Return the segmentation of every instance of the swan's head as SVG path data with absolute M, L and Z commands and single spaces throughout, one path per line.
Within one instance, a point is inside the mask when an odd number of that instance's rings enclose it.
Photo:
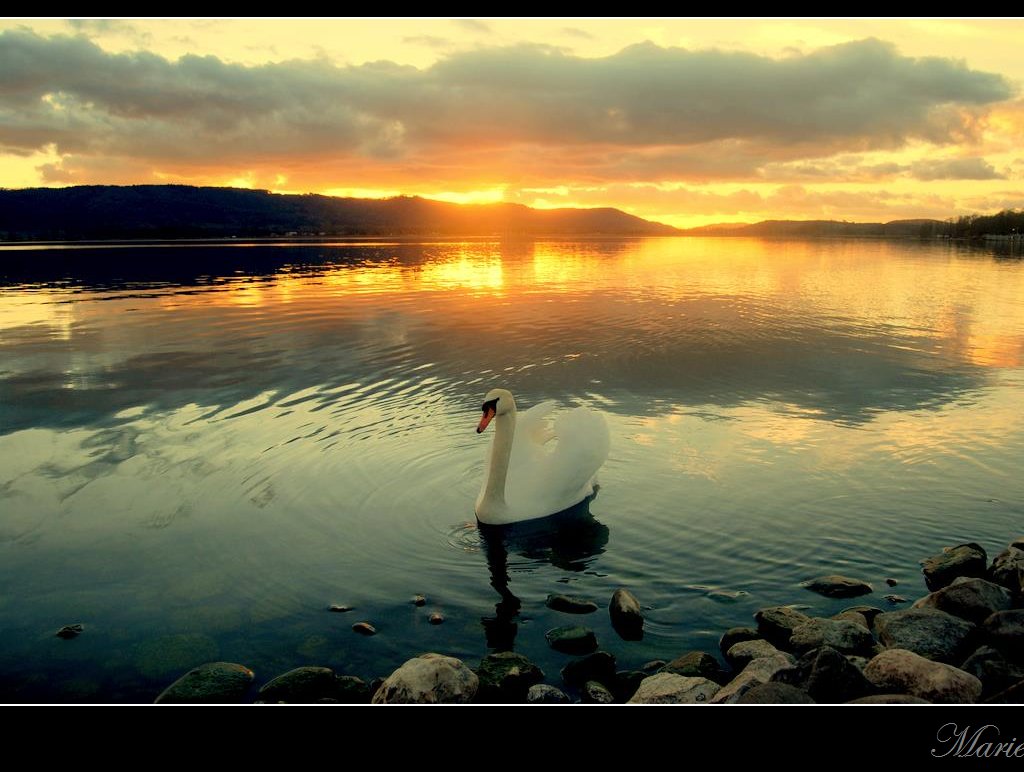
M 481 408 L 483 415 L 477 429 L 477 433 L 483 432 L 494 417 L 504 415 L 515 411 L 515 403 L 512 394 L 504 389 L 493 389 L 487 393 Z

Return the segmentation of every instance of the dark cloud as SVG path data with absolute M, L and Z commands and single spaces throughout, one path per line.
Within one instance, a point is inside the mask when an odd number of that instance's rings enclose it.
M 550 46 L 493 47 L 452 54 L 425 70 L 384 61 L 339 67 L 322 57 L 249 66 L 227 63 L 213 56 L 187 55 L 173 62 L 145 51 L 109 54 L 83 36 L 43 37 L 21 29 L 0 33 L 0 145 L 28 150 L 55 144 L 68 170 L 84 157 L 137 159 L 140 163 L 190 165 L 273 162 L 315 158 L 320 164 L 354 158 L 456 169 L 473 153 L 574 155 L 592 178 L 650 180 L 680 177 L 713 179 L 751 175 L 765 164 L 900 146 L 910 140 L 952 144 L 973 133 L 985 106 L 1011 97 L 1011 88 L 1001 76 L 972 70 L 956 59 L 903 57 L 890 44 L 870 39 L 782 59 L 725 51 L 691 51 L 642 43 L 605 58 L 587 59 Z M 976 178 L 985 168 L 964 169 Z
M 926 160 L 915 162 L 911 167 L 912 176 L 920 180 L 928 181 L 937 180 L 960 179 L 979 180 L 1006 179 L 1006 175 L 999 172 L 983 158 L 971 157 L 964 158 L 937 160 Z

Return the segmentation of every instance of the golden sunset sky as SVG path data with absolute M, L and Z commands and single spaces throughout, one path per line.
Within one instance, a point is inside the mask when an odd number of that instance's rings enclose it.
M 406 193 L 459 202 L 513 201 L 539 207 L 614 206 L 640 216 L 682 226 L 776 218 L 881 221 L 1024 208 L 1024 20 L 909 19 L 286 19 L 0 20 L 0 187 L 89 184 L 181 183 L 376 197 Z

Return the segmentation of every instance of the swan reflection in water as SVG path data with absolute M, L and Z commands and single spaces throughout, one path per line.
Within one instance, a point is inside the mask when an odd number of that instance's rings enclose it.
M 495 616 L 482 619 L 488 648 L 500 651 L 512 651 L 522 601 L 510 590 L 509 555 L 515 554 L 535 563 L 546 562 L 565 571 L 581 572 L 589 566 L 595 556 L 603 552 L 609 538 L 609 528 L 596 520 L 588 507 L 596 494 L 592 495 L 571 508 L 545 518 L 504 525 L 478 524 L 480 536 L 490 573 L 491 584 L 501 597 L 495 608 Z

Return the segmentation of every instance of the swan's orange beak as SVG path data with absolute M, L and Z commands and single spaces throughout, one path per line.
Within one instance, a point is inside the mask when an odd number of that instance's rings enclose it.
M 487 405 L 484 411 L 483 417 L 481 419 L 476 430 L 478 434 L 483 432 L 494 417 L 496 413 L 494 407 L 490 405 Z

